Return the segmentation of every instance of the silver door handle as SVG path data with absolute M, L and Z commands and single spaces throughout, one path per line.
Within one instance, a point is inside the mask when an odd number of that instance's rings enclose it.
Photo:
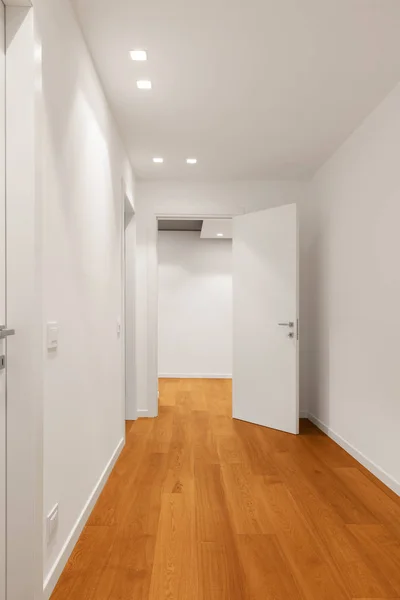
M 293 322 L 289 321 L 291 322 L 279 323 L 279 326 L 284 326 L 292 328 L 294 327 L 294 322 Z
M 13 329 L 6 329 L 6 326 L 0 326 L 0 339 L 4 339 L 9 336 L 14 335 L 15 335 L 15 330 Z

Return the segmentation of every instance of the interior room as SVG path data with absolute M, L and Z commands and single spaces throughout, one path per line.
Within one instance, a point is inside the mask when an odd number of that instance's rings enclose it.
M 400 413 L 399 390 L 400 285 L 400 1 L 394 0 L 3 0 L 0 4 L 0 600 L 400 600 Z
M 228 388 L 231 384 L 232 370 L 232 221 L 228 219 L 175 220 L 158 219 L 158 300 L 159 304 L 158 323 L 158 359 L 160 404 L 171 402 L 171 398 L 166 397 L 169 390 L 179 385 L 187 390 L 191 385 L 199 390 L 209 380 L 224 380 Z M 231 413 L 231 405 L 226 410 Z
M 210 410 L 209 403 L 219 404 L 224 414 L 232 415 L 232 329 L 233 325 L 232 306 L 232 219 L 203 219 L 191 220 L 158 219 L 158 239 L 157 244 L 158 266 L 158 350 L 159 388 L 159 410 L 186 400 L 188 410 Z M 219 391 L 218 396 L 209 393 L 213 388 Z

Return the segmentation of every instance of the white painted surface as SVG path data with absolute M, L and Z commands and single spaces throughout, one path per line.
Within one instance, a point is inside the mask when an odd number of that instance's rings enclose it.
M 137 327 L 136 336 L 138 409 L 145 411 L 148 416 L 156 416 L 158 408 L 157 394 L 158 362 L 157 340 L 158 324 L 157 277 L 157 230 L 156 215 L 171 216 L 205 217 L 210 216 L 223 217 L 297 202 L 300 208 L 300 233 L 303 207 L 309 196 L 309 184 L 300 182 L 240 182 L 219 184 L 195 183 L 139 182 L 137 186 L 137 279 L 139 283 L 137 291 Z M 300 235 L 301 254 L 304 243 Z M 301 404 L 306 402 L 305 395 Z
M 268 427 L 296 434 L 299 428 L 298 357 L 298 347 L 296 331 L 298 296 L 298 264 L 297 215 L 296 204 L 285 206 L 238 216 L 233 221 L 233 417 Z M 280 326 L 280 323 L 291 323 L 292 327 Z
M 228 240 L 202 240 L 198 232 L 178 232 L 160 231 L 158 235 L 159 285 L 159 357 L 158 361 L 159 375 L 163 377 L 230 377 L 232 373 L 232 243 Z
M 32 6 L 32 2 L 29 0 L 5 0 L 4 3 L 6 6 L 13 7 L 30 7 Z
M 72 546 L 69 542 L 80 518 L 83 525 L 88 513 L 85 508 L 98 481 L 124 435 L 125 396 L 123 386 L 124 359 L 123 336 L 117 336 L 117 322 L 121 321 L 123 304 L 122 265 L 123 200 L 122 183 L 124 179 L 128 196 L 133 199 L 131 170 L 114 122 L 70 3 L 63 0 L 35 0 L 35 20 L 42 40 L 44 121 L 42 133 L 44 223 L 43 238 L 43 314 L 45 322 L 56 321 L 61 328 L 57 353 L 46 353 L 44 401 L 44 508 L 42 518 L 43 537 L 45 533 L 44 518 L 55 504 L 59 503 L 59 524 L 54 540 L 44 547 L 44 576 L 48 595 Z
M 42 307 L 42 221 L 40 179 L 39 174 L 43 157 L 39 138 L 34 134 L 41 129 L 40 89 L 40 48 L 35 37 L 33 11 L 26 8 L 7 7 L 6 14 L 7 64 L 6 75 L 7 115 L 6 121 L 7 135 L 7 319 L 17 333 L 8 342 L 8 366 L 7 381 L 8 393 L 7 428 L 8 432 L 7 447 L 8 476 L 7 481 L 7 597 L 16 600 L 29 600 L 39 598 L 42 592 L 43 463 L 42 456 L 43 355 L 45 347 L 45 332 Z
M 124 243 L 125 269 L 124 277 L 125 279 L 125 304 L 124 308 L 125 322 L 124 340 L 125 350 L 125 375 L 124 379 L 125 387 L 125 419 L 134 421 L 137 417 L 136 394 L 136 377 L 135 366 L 136 362 L 135 351 L 135 332 L 136 328 L 135 317 L 136 293 L 136 220 L 133 205 L 127 200 L 125 204 L 124 219 L 125 228 Z
M 340 435 L 317 418 L 312 413 L 306 413 L 302 416 L 308 419 L 333 440 L 361 464 L 396 493 L 400 496 L 400 482 L 395 480 L 393 477 L 356 448 Z
M 226 373 L 204 372 L 195 371 L 190 373 L 186 372 L 166 373 L 160 372 L 159 376 L 160 378 L 175 379 L 232 379 L 232 373 Z M 138 416 L 147 416 L 147 414 L 142 414 L 148 411 L 141 411 L 141 414 Z
M 126 139 L 132 162 L 138 175 L 158 179 L 220 180 L 293 179 L 307 177 L 321 165 L 400 79 L 400 3 L 396 0 L 276 0 L 182 2 L 178 0 L 143 2 L 128 0 L 73 0 L 98 69 Z M 148 62 L 133 63 L 129 54 L 133 43 L 148 49 Z M 144 96 L 135 86 L 136 79 L 151 79 L 154 88 Z M 185 161 L 188 156 L 198 157 L 197 166 L 188 166 Z M 165 157 L 162 167 L 151 162 L 154 156 Z
M 217 238 L 232 239 L 232 230 L 233 226 L 232 219 L 204 219 L 201 231 L 200 237 L 205 239 L 212 238 L 210 239 Z
M 108 478 L 114 467 L 124 446 L 125 440 L 121 439 L 91 492 L 81 512 L 78 516 L 63 546 L 60 551 L 59 555 L 53 566 L 44 581 L 42 596 L 43 600 L 48 600 L 68 560 L 99 497 L 106 483 Z
M 400 172 L 399 167 L 400 145 L 400 86 L 397 86 L 319 172 L 313 182 L 313 194 L 307 226 L 309 241 L 305 259 L 308 266 L 309 304 L 306 327 L 309 331 L 309 359 L 307 369 L 307 391 L 310 413 L 391 478 L 393 485 L 399 491 L 400 473 L 400 440 L 399 433 L 400 413 L 399 390 L 400 272 L 398 265 L 400 253 L 398 226 L 400 219 Z
M 6 247 L 5 236 L 6 232 L 5 221 L 6 214 L 5 193 L 5 146 L 6 142 L 5 135 L 5 15 L 4 6 L 0 2 L 0 325 L 6 325 Z M 0 600 L 5 600 L 6 582 L 6 438 L 7 416 L 6 393 L 6 372 L 0 370 Z M 7 342 L 0 340 L 0 356 L 5 355 Z

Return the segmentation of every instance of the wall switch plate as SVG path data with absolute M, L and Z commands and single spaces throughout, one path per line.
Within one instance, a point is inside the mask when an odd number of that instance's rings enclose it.
M 58 345 L 58 340 L 59 328 L 58 323 L 54 322 L 50 322 L 48 323 L 47 324 L 47 346 L 48 350 L 52 350 L 57 349 Z
M 47 543 L 49 544 L 54 539 L 58 526 L 59 508 L 58 502 L 47 516 L 46 523 Z

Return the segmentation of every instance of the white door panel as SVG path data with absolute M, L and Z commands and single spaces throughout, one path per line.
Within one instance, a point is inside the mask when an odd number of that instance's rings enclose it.
M 298 278 L 297 217 L 296 204 L 279 207 L 233 218 L 233 417 L 291 433 L 298 433 L 299 417 L 298 394 L 298 349 L 297 334 Z M 291 327 L 278 323 L 293 323 Z
M 5 10 L 3 4 L 0 0 L 0 326 L 6 324 L 6 254 L 5 243 L 6 239 L 5 218 L 6 214 L 5 199 Z M 0 600 L 5 600 L 5 592 L 6 578 L 5 574 L 6 562 L 6 375 L 5 370 L 0 370 Z M 0 356 L 5 355 L 6 342 L 0 339 Z

